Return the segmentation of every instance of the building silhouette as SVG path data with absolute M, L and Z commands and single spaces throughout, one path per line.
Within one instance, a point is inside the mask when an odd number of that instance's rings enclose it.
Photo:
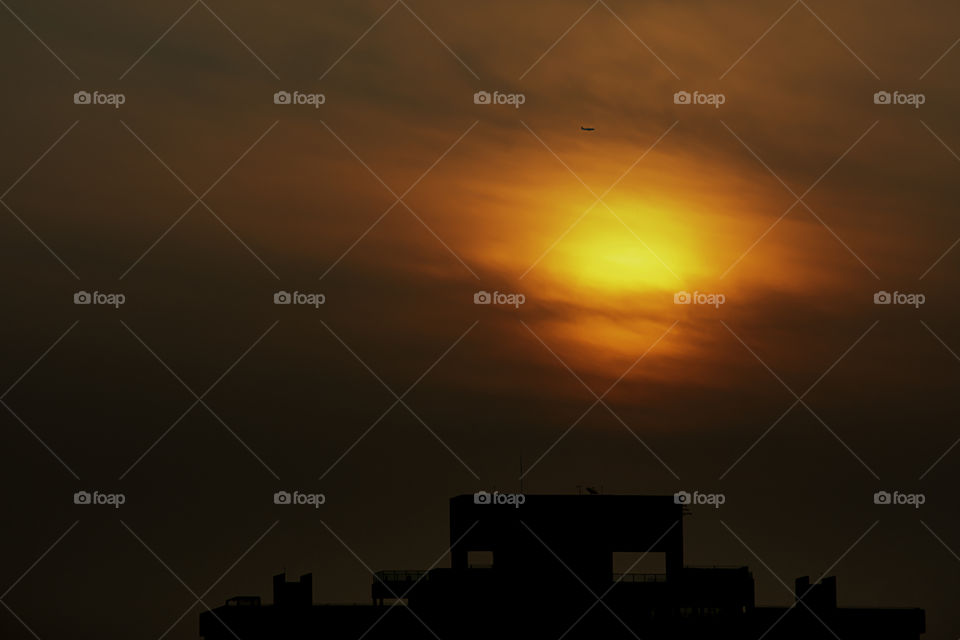
M 264 605 L 256 595 L 231 598 L 225 605 L 200 614 L 200 635 L 207 640 L 381 639 L 470 640 L 482 638 L 567 639 L 764 639 L 905 640 L 918 638 L 926 630 L 924 609 L 858 608 L 838 607 L 836 578 L 829 577 L 814 585 L 806 576 L 795 581 L 795 602 L 789 607 L 761 607 L 755 605 L 753 577 L 748 567 L 692 567 L 683 565 L 683 508 L 672 496 L 534 495 L 520 497 L 523 503 L 501 504 L 488 494 L 454 496 L 450 501 L 451 566 L 427 571 L 395 570 L 378 572 L 372 584 L 370 605 L 313 605 L 311 573 L 289 583 L 284 574 L 273 576 L 273 605 Z M 620 554 L 648 554 L 664 560 L 660 573 L 615 573 L 615 558 Z

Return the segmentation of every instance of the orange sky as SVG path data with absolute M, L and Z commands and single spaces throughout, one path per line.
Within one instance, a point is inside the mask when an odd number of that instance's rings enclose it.
M 779 426 L 723 482 L 778 568 L 826 567 L 848 543 L 817 539 L 827 509 L 851 541 L 874 516 L 847 503 L 875 490 L 875 475 L 912 482 L 955 441 L 960 338 L 956 297 L 960 139 L 956 3 L 877 0 L 770 2 L 760 0 L 453 2 L 442 0 L 271 3 L 207 1 L 190 9 L 167 3 L 20 2 L 10 5 L 59 58 L 0 8 L 0 69 L 5 81 L 0 147 L 1 198 L 15 215 L 0 209 L 0 263 L 6 379 L 13 382 L 74 319 L 78 327 L 6 399 L 83 476 L 113 480 L 181 414 L 190 394 L 117 321 L 122 317 L 190 388 L 205 390 L 267 327 L 276 327 L 208 398 L 231 427 L 284 476 L 316 480 L 412 383 L 407 414 L 399 406 L 324 481 L 353 502 L 409 526 L 391 550 L 374 527 L 351 521 L 351 535 L 385 563 L 396 553 L 416 566 L 444 541 L 421 533 L 447 497 L 479 488 L 448 445 L 490 486 L 515 487 L 519 460 L 544 460 L 526 482 L 534 491 L 567 492 L 582 483 L 630 493 L 673 493 L 678 477 L 713 484 L 773 423 Z M 158 499 L 163 508 L 136 514 L 175 538 L 192 584 L 209 583 L 228 564 L 218 543 L 238 528 L 232 517 L 265 518 L 246 499 L 272 478 L 212 417 L 198 410 L 152 452 L 126 485 Z M 881 604 L 899 604 L 915 591 L 951 613 L 956 571 L 941 583 L 927 579 L 952 559 L 921 544 L 927 573 L 902 571 L 894 592 L 888 565 L 862 566 L 850 579 Z M 8 484 L 68 495 L 72 480 L 13 416 L 2 415 L 19 441 L 4 454 Z M 288 548 L 347 579 L 364 598 L 369 581 L 345 558 L 314 546 L 321 535 L 304 524 L 243 577 L 252 586 Z M 121 316 L 96 308 L 79 316 L 71 296 L 79 289 L 125 292 L 129 301 Z M 60 600 L 80 609 L 87 579 L 130 593 L 108 569 L 94 577 L 78 567 L 79 583 L 59 582 Z M 278 308 L 271 301 L 279 289 L 325 293 L 323 309 Z M 942 483 L 939 504 L 954 505 L 956 448 L 929 478 Z M 70 98 L 80 90 L 124 93 L 122 108 L 79 107 Z M 924 293 L 923 308 L 873 305 L 878 290 Z M 277 90 L 325 94 L 321 107 L 273 104 Z M 522 307 L 474 305 L 480 290 L 525 295 Z M 922 107 L 874 104 L 877 91 L 925 94 Z M 476 91 L 524 94 L 522 106 L 474 104 Z M 677 91 L 724 94 L 723 106 L 674 104 Z M 722 306 L 674 304 L 680 291 L 724 295 Z M 897 523 L 876 553 L 906 552 Z M 800 530 L 816 541 L 794 553 L 780 542 Z M 704 560 L 746 552 L 705 541 Z M 33 514 L 35 496 L 20 491 L 10 512 Z M 779 585 L 764 575 L 760 591 L 777 593 Z M 60 527 L 61 511 L 49 510 L 50 532 Z M 813 384 L 805 405 L 783 412 Z M 607 408 L 590 404 L 608 388 Z

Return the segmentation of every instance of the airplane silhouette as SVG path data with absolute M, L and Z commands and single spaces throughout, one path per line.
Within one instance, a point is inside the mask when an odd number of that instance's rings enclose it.
M 580 127 L 582 131 L 593 131 L 596 129 L 593 127 L 584 127 L 582 126 Z

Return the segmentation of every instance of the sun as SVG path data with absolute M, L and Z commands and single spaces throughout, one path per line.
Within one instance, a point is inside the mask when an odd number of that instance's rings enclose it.
M 555 255 L 547 264 L 558 284 L 577 292 L 592 291 L 598 296 L 615 297 L 640 293 L 673 291 L 682 288 L 685 277 L 700 270 L 701 265 L 689 234 L 684 234 L 679 224 L 675 226 L 663 221 L 660 216 L 644 216 L 616 217 L 608 211 L 600 211 L 585 220 L 555 247 Z

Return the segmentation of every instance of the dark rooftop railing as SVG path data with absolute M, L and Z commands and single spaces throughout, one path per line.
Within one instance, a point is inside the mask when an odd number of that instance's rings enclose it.
M 613 573 L 613 579 L 615 582 L 619 582 L 638 583 L 636 582 L 651 583 L 666 582 L 667 578 L 667 574 L 657 573 Z
M 384 582 L 394 582 L 411 583 L 422 579 L 424 580 L 428 579 L 428 572 L 421 570 L 388 570 L 376 572 L 375 575 L 378 579 Z

